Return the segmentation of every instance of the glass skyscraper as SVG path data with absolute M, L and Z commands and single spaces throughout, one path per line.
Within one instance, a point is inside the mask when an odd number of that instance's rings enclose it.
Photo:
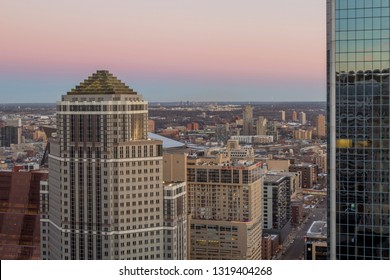
M 390 11 L 389 0 L 327 0 L 327 25 L 328 111 L 329 175 L 329 208 L 328 212 L 330 259 L 389 259 L 389 229 L 390 141 L 390 124 L 389 75 Z

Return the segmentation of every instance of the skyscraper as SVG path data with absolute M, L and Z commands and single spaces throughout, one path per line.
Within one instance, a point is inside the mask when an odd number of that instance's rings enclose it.
M 390 14 L 389 0 L 327 0 L 327 29 L 328 115 L 329 171 L 329 210 L 328 215 L 329 227 L 329 250 L 331 259 L 389 259 L 389 227 L 390 144 L 389 140 L 390 108 L 389 96 Z
M 148 139 L 147 134 L 148 108 L 147 101 L 107 71 L 98 71 L 62 97 L 57 104 L 57 137 L 50 142 L 49 166 L 49 183 L 48 190 L 42 197 L 42 204 L 49 206 L 47 212 L 42 213 L 41 223 L 42 231 L 42 259 L 163 259 L 163 196 L 162 171 L 162 141 Z
M 256 134 L 259 135 L 267 135 L 267 119 L 263 116 L 259 116 L 256 125 L 256 130 L 257 128 Z
M 321 114 L 317 116 L 316 121 L 317 136 L 318 138 L 322 138 L 325 137 L 326 133 L 325 118 L 326 117 L 322 114 Z
M 252 135 L 253 133 L 253 108 L 251 105 L 247 105 L 244 107 L 243 114 L 243 131 L 242 135 Z
M 298 121 L 297 113 L 298 112 L 294 111 L 292 113 L 292 121 L 294 122 Z
M 285 111 L 281 110 L 280 112 L 279 110 L 280 115 L 279 118 L 281 121 L 285 121 L 286 120 L 285 115 Z
M 22 142 L 22 128 L 21 119 L 16 119 L 14 120 L 9 120 L 1 121 L 0 119 L 0 147 L 10 147 L 12 143 L 13 144 L 21 144 Z
M 307 120 L 306 119 L 306 113 L 304 112 L 300 112 L 299 115 L 299 121 L 302 125 L 306 125 Z

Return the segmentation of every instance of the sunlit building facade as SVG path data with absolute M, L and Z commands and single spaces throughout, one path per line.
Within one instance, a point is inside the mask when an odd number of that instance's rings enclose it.
M 163 259 L 163 210 L 164 194 L 162 180 L 162 141 L 147 139 L 148 104 L 143 98 L 107 71 L 98 71 L 61 98 L 57 105 L 57 137 L 50 140 L 49 169 L 49 184 L 46 192 L 42 193 L 41 204 L 47 207 L 41 214 L 42 244 L 42 259 L 125 259 L 136 260 Z
M 390 60 L 390 11 L 389 0 L 327 0 L 327 22 L 328 26 L 327 39 L 328 101 L 328 142 L 330 146 L 329 161 L 329 204 L 328 218 L 329 224 L 329 258 L 334 259 L 389 259 L 389 228 L 390 142 L 389 64 Z
M 189 256 L 191 260 L 195 259 L 232 260 L 236 259 L 243 260 L 252 260 L 261 259 L 262 231 L 262 191 L 264 172 L 262 162 L 256 163 L 246 160 L 230 161 L 229 157 L 221 155 L 214 158 L 210 157 L 189 158 L 187 162 L 188 205 L 189 241 Z

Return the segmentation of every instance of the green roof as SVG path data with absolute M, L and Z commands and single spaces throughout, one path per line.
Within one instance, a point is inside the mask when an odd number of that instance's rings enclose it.
M 136 95 L 137 93 L 131 89 L 120 80 L 107 71 L 105 70 L 99 70 L 90 76 L 69 92 L 68 91 L 68 95 L 81 94 L 131 94 Z

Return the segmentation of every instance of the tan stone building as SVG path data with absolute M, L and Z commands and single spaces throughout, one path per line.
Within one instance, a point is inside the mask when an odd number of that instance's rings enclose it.
M 228 260 L 237 259 L 243 259 L 252 260 L 261 258 L 262 228 L 262 184 L 263 176 L 262 163 L 255 163 L 251 161 L 230 161 L 229 157 L 221 154 L 216 157 L 188 158 L 187 167 L 188 200 L 189 214 L 189 253 L 190 259 L 224 259 Z
M 57 105 L 57 138 L 50 140 L 49 169 L 49 181 L 45 204 L 49 209 L 41 219 L 42 239 L 42 259 L 123 259 L 138 260 L 163 259 L 163 199 L 164 201 L 162 174 L 162 141 L 149 139 L 147 135 L 148 107 L 147 101 L 107 71 L 98 71 L 61 98 Z

